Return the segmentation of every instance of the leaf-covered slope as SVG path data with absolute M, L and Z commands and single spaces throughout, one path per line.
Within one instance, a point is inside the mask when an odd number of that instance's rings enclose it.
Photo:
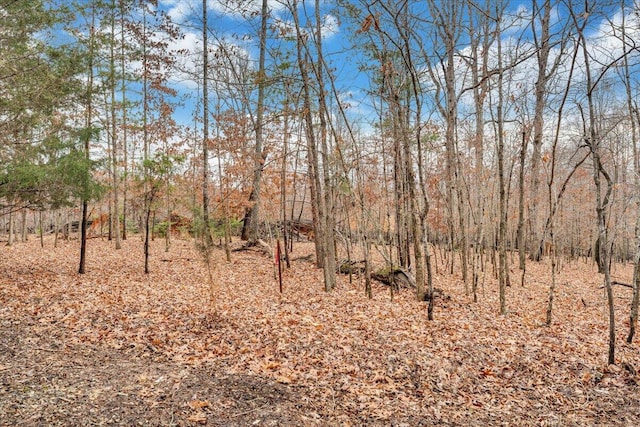
M 469 302 L 459 278 L 440 273 L 435 280 L 449 298 L 436 300 L 435 322 L 426 321 L 426 303 L 416 302 L 411 291 L 403 290 L 390 302 L 388 286 L 374 286 L 374 300 L 365 299 L 363 282 L 342 277 L 335 292 L 324 293 L 321 272 L 306 260 L 295 261 L 285 273 L 285 293 L 280 296 L 271 260 L 253 252 L 235 252 L 233 263 L 226 264 L 220 251 L 215 275 L 218 281 L 217 314 L 212 314 L 205 270 L 196 251 L 186 242 L 176 242 L 168 254 L 159 241 L 152 249 L 151 274 L 144 276 L 141 241 L 130 238 L 118 252 L 105 241 L 91 240 L 86 275 L 75 275 L 77 242 L 64 242 L 55 250 L 49 241 L 43 250 L 34 242 L 1 248 L 0 319 L 4 324 L 27 322 L 33 328 L 59 332 L 64 338 L 53 350 L 100 348 L 134 359 L 151 358 L 169 369 L 209 369 L 213 377 L 228 375 L 248 376 L 280 384 L 299 398 L 300 411 L 315 413 L 303 423 L 356 424 L 401 422 L 428 425 L 441 422 L 463 425 L 505 423 L 579 425 L 598 423 L 618 425 L 640 424 L 640 411 L 636 371 L 640 366 L 638 344 L 623 344 L 631 290 L 617 286 L 619 347 L 617 366 L 606 366 L 606 334 L 605 305 L 599 277 L 592 266 L 583 263 L 565 264 L 560 275 L 552 327 L 543 326 L 546 305 L 548 265 L 530 264 L 525 288 L 515 284 L 507 290 L 508 316 L 499 316 L 497 288 L 489 267 L 477 303 Z M 175 415 L 184 423 L 214 421 L 215 410 L 206 405 L 193 413 L 180 410 Z M 1 379 L 15 362 L 10 354 L 3 349 Z M 628 280 L 631 266 L 617 267 L 613 274 L 621 281 Z M 308 254 L 310 244 L 295 247 L 295 256 Z M 7 413 L 9 390 L 0 399 Z M 37 345 L 46 349 L 51 343 L 43 342 Z M 200 413 L 200 421 L 187 418 Z M 7 349 L 13 344 L 0 340 Z

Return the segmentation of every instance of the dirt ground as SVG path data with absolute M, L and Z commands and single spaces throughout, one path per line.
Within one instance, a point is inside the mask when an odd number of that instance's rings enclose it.
M 619 340 L 616 365 L 606 366 L 606 322 L 599 280 L 588 264 L 564 265 L 559 281 L 554 324 L 550 328 L 541 325 L 548 288 L 544 265 L 530 267 L 526 287 L 510 287 L 508 317 L 498 316 L 495 284 L 487 273 L 479 303 L 471 303 L 459 278 L 440 272 L 436 281 L 448 297 L 436 303 L 436 321 L 427 323 L 424 303 L 415 302 L 410 290 L 399 291 L 391 302 L 388 288 L 375 284 L 373 301 L 364 298 L 362 282 L 341 277 L 338 288 L 328 295 L 322 291 L 321 274 L 304 256 L 310 248 L 296 250 L 300 258 L 286 274 L 285 296 L 278 294 L 271 260 L 256 252 L 235 252 L 232 264 L 220 260 L 215 268 L 216 314 L 207 310 L 211 290 L 196 252 L 188 242 L 178 242 L 166 253 L 160 241 L 153 244 L 152 275 L 141 274 L 141 242 L 128 241 L 121 252 L 113 250 L 109 242 L 92 239 L 88 274 L 75 274 L 77 242 L 64 242 L 56 249 L 49 240 L 44 250 L 33 241 L 0 250 L 0 426 L 102 425 L 189 426 L 285 426 L 368 425 L 391 426 L 470 425 L 640 425 L 639 350 L 637 344 L 623 344 L 630 291 L 617 288 Z M 629 266 L 614 269 L 617 280 L 628 280 Z
M 38 329 L 37 333 L 32 333 L 35 319 L 22 319 L 13 321 L 4 320 L 0 328 L 1 345 L 0 370 L 0 425 L 44 426 L 65 425 L 128 425 L 163 426 L 205 424 L 218 426 L 277 425 L 314 425 L 314 419 L 303 414 L 313 414 L 313 406 L 300 396 L 300 391 L 268 379 L 246 375 L 223 375 L 214 367 L 191 367 L 173 363 L 145 348 L 131 348 L 119 351 L 88 345 L 67 345 L 65 335 L 57 328 Z

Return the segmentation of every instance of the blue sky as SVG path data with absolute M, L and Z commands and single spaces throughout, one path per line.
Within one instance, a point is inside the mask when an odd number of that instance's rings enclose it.
M 259 13 L 261 2 L 253 0 L 241 2 L 240 6 L 233 6 L 220 0 L 208 0 L 209 15 L 209 45 L 214 46 L 222 43 L 234 47 L 239 55 L 248 59 L 252 67 L 257 67 L 258 45 Z M 368 83 L 366 77 L 359 73 L 354 56 L 344 32 L 344 27 L 335 12 L 336 5 L 331 2 L 323 1 L 321 10 L 323 23 L 323 41 L 327 59 L 335 70 L 336 81 L 342 91 L 342 95 L 352 108 L 361 103 L 366 96 L 365 88 Z M 184 49 L 194 52 L 201 52 L 202 36 L 201 32 L 202 0 L 160 0 L 159 5 L 182 29 L 185 36 L 172 47 L 176 49 Z M 284 2 L 269 0 L 270 13 L 270 46 L 283 42 L 276 35 L 284 34 L 293 28 L 291 15 Z M 197 83 L 183 75 L 177 78 L 182 82 L 178 85 L 184 95 L 197 97 Z M 301 21 L 303 26 L 307 13 L 310 19 L 314 19 L 314 2 L 301 2 L 299 8 Z M 269 66 L 282 63 L 280 59 L 268 57 Z M 288 43 L 288 48 L 293 54 L 294 43 Z M 183 115 L 188 113 L 186 108 L 179 113 Z M 295 61 L 293 56 L 288 60 Z
M 323 0 L 320 9 L 323 25 L 323 41 L 325 56 L 334 75 L 340 99 L 350 116 L 367 133 L 377 116 L 368 93 L 369 78 L 359 67 L 365 59 L 361 49 L 352 49 L 353 36 L 358 24 L 343 18 L 334 0 Z M 160 9 L 167 13 L 181 29 L 183 37 L 171 44 L 170 49 L 189 51 L 193 54 L 180 58 L 182 72 L 174 73 L 172 84 L 179 92 L 185 104 L 176 111 L 176 120 L 182 124 L 193 124 L 194 109 L 199 99 L 198 85 L 202 75 L 197 66 L 202 46 L 202 0 L 158 0 Z M 239 61 L 246 61 L 249 69 L 257 67 L 259 15 L 260 0 L 208 0 L 209 16 L 209 40 L 210 48 L 223 45 L 233 49 Z M 618 23 L 622 16 L 616 5 L 610 9 L 608 18 L 599 17 L 593 20 L 588 32 L 594 58 L 612 58 L 621 52 L 621 43 L 611 36 L 611 26 L 607 19 Z M 502 33 L 503 48 L 507 51 L 518 42 L 519 49 L 527 49 L 529 35 L 530 2 L 510 2 L 505 20 L 510 23 L 509 29 Z M 269 0 L 270 14 L 270 46 L 283 45 L 290 51 L 292 64 L 295 70 L 295 44 L 291 42 L 286 43 L 276 34 L 286 34 L 292 27 L 292 17 L 285 0 Z M 522 63 L 514 79 L 524 82 L 521 91 L 526 92 L 535 81 L 535 58 Z M 315 2 L 301 2 L 298 7 L 303 26 L 307 17 L 315 20 Z M 458 67 L 460 90 L 468 80 L 468 72 L 461 62 Z M 561 22 L 566 13 L 556 7 L 553 17 L 557 22 Z M 632 35 L 636 40 L 640 40 L 640 32 L 636 15 Z M 282 59 L 269 56 L 267 60 L 270 68 L 282 63 Z M 464 38 L 457 48 L 463 54 L 466 48 Z M 425 8 L 425 1 L 412 3 L 418 8 Z M 215 101 L 215 91 L 213 91 L 211 100 Z M 495 60 L 496 55 L 492 54 L 491 60 Z M 461 99 L 463 109 L 465 98 Z

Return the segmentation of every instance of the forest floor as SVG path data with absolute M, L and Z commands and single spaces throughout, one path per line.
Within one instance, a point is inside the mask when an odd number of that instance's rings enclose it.
M 434 322 L 426 319 L 426 303 L 415 301 L 412 290 L 400 290 L 391 302 L 389 287 L 374 283 L 372 301 L 365 297 L 362 280 L 341 275 L 336 290 L 324 293 L 321 273 L 309 260 L 312 244 L 296 244 L 292 268 L 284 271 L 284 293 L 279 293 L 272 259 L 253 251 L 234 252 L 228 264 L 222 251 L 215 251 L 215 311 L 212 306 L 205 267 L 191 242 L 175 241 L 167 253 L 161 240 L 152 243 L 150 275 L 143 274 L 142 243 L 134 236 L 117 252 L 110 241 L 94 239 L 89 240 L 86 275 L 76 274 L 79 243 L 47 240 L 43 249 L 37 240 L 0 247 L 0 425 L 22 426 L 83 425 L 344 426 L 527 425 L 640 425 L 640 343 L 625 344 L 631 289 L 615 285 L 617 341 L 616 365 L 607 365 L 607 316 L 602 280 L 593 265 L 580 261 L 562 264 L 558 280 L 553 323 L 549 328 L 544 323 L 550 277 L 548 263 L 529 263 L 524 288 L 517 267 L 512 268 L 512 285 L 507 290 L 508 315 L 500 316 L 496 281 L 489 264 L 479 286 L 479 302 L 472 302 L 460 277 L 443 272 L 443 260 L 439 258 L 435 285 L 446 293 L 436 301 Z M 614 279 L 630 283 L 632 265 L 614 265 Z

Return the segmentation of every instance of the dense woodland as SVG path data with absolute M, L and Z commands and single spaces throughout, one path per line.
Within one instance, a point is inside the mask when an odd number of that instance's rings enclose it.
M 467 302 L 481 301 L 486 271 L 495 273 L 498 296 L 495 318 L 509 314 L 508 287 L 527 286 L 527 269 L 544 264 L 550 274 L 545 286 L 546 325 L 552 325 L 559 264 L 579 260 L 596 264 L 606 296 L 609 364 L 616 363 L 616 315 L 629 318 L 627 342 L 632 343 L 636 333 L 640 279 L 640 115 L 637 102 L 640 88 L 640 5 L 631 1 L 534 0 L 529 3 L 460 0 L 300 2 L 296 0 L 228 1 L 183 1 L 179 17 L 169 0 L 0 1 L 0 238 L 9 247 L 33 238 L 57 247 L 63 239 L 79 239 L 77 272 L 84 275 L 96 263 L 87 250 L 99 236 L 117 250 L 129 239 L 143 239 L 144 273 L 150 274 L 151 241 L 164 239 L 166 251 L 178 240 L 195 242 L 215 294 L 218 264 L 232 261 L 232 249 L 277 251 L 285 269 L 296 241 L 313 241 L 315 263 L 323 275 L 316 285 L 331 293 L 339 273 L 359 276 L 364 297 L 372 298 L 372 276 L 390 285 L 392 295 L 397 280 L 412 288 L 417 300 L 426 301 L 427 319 L 437 318 L 436 277 L 459 275 Z M 624 313 L 615 311 L 613 286 L 631 287 Z M 613 264 L 634 264 L 633 274 L 621 280 L 611 276 Z M 235 30 L 221 27 L 222 17 L 234 17 Z M 356 100 L 350 83 L 366 94 Z M 243 248 L 231 247 L 239 238 Z

